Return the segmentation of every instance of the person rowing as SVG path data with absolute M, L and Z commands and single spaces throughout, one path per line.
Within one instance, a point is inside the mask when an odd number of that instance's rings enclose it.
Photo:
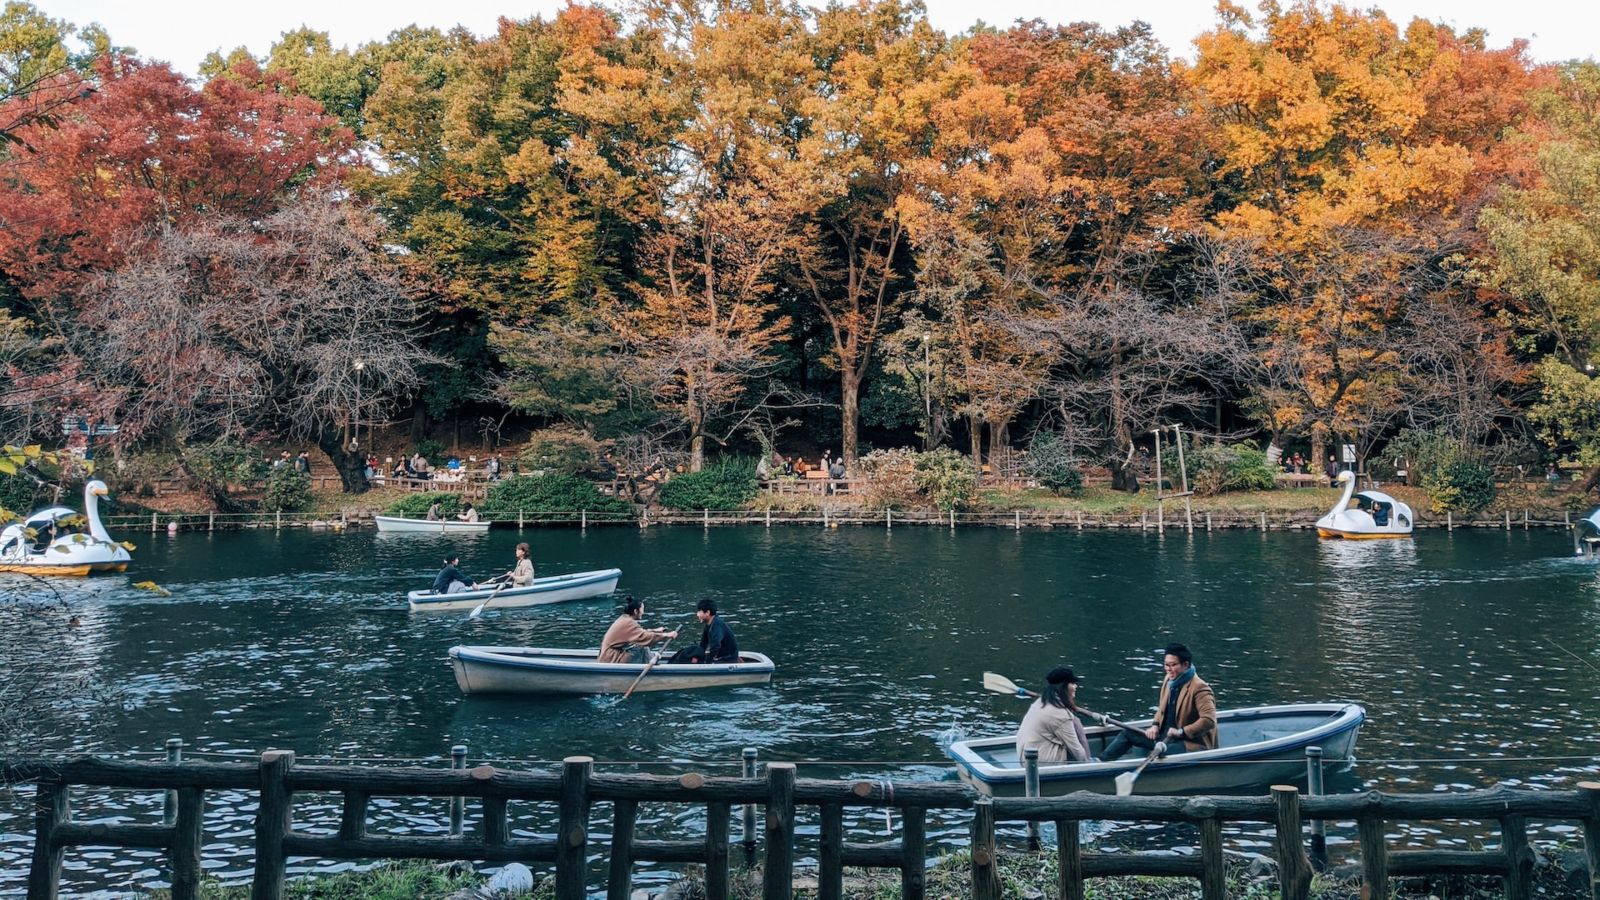
M 1036 748 L 1039 752 L 1038 761 L 1041 765 L 1088 761 L 1087 736 L 1075 713 L 1075 697 L 1079 680 L 1070 667 L 1056 667 L 1046 675 L 1044 688 L 1026 713 L 1018 729 L 1016 747 L 1019 763 L 1025 763 L 1025 750 Z
M 531 557 L 530 545 L 526 542 L 520 542 L 515 549 L 516 562 L 513 569 L 500 580 L 508 580 L 513 587 L 522 587 L 531 585 L 535 578 L 535 572 Z
M 450 594 L 463 592 L 475 588 L 477 584 L 466 577 L 458 568 L 459 556 L 452 552 L 443 559 L 444 565 L 436 577 L 432 589 L 435 594 Z
M 1216 706 L 1212 687 L 1198 676 L 1189 649 L 1181 643 L 1171 643 L 1164 650 L 1163 665 L 1166 677 L 1160 692 L 1155 720 L 1142 734 L 1128 731 L 1119 732 L 1108 744 L 1101 757 L 1103 761 L 1116 760 L 1136 745 L 1146 749 L 1153 749 L 1158 741 L 1165 742 L 1167 754 L 1214 749 L 1218 746 Z
M 641 664 L 650 662 L 649 647 L 657 643 L 677 638 L 677 630 L 669 631 L 662 628 L 646 629 L 638 622 L 644 613 L 644 602 L 631 596 L 626 598 L 624 611 L 612 624 L 603 637 L 597 661 L 603 663 L 618 663 Z

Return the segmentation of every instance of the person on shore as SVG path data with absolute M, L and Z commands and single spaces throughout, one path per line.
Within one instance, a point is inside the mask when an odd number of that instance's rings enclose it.
M 535 571 L 531 556 L 530 545 L 526 542 L 520 542 L 515 549 L 515 555 L 516 561 L 513 569 L 505 575 L 513 587 L 521 587 L 531 585 L 535 578 Z
M 499 456 L 495 455 L 488 460 L 486 464 L 486 472 L 489 480 L 496 482 L 500 480 L 501 468 L 501 461 Z
M 737 641 L 732 630 L 719 615 L 715 602 L 709 599 L 704 599 L 698 602 L 696 616 L 704 627 L 698 647 L 683 648 L 670 660 L 675 663 L 738 663 L 740 659 Z
M 438 594 L 450 594 L 462 592 L 474 588 L 476 584 L 470 580 L 458 569 L 459 555 L 452 553 L 444 557 L 444 566 L 436 577 L 433 586 L 433 593 Z
M 1163 663 L 1165 676 L 1159 697 L 1154 723 L 1140 735 L 1124 730 L 1108 743 L 1100 759 L 1107 761 L 1118 759 L 1136 745 L 1148 750 L 1158 741 L 1165 741 L 1168 755 L 1217 748 L 1216 707 L 1212 687 L 1199 677 L 1193 664 L 1191 651 L 1182 643 L 1172 643 L 1164 650 Z
M 294 460 L 294 467 L 300 472 L 307 475 L 311 475 L 311 468 L 308 451 L 302 450 Z
M 1333 454 L 1328 454 L 1327 461 L 1325 467 L 1325 473 L 1329 481 L 1330 488 L 1337 486 L 1337 479 L 1339 472 L 1337 463 Z
M 289 451 L 283 450 L 278 458 L 273 461 L 272 466 L 273 469 L 282 468 L 291 464 L 291 457 Z
M 1045 677 L 1045 685 L 1036 701 L 1030 706 L 1019 727 L 1016 742 L 1016 749 L 1019 762 L 1024 762 L 1026 749 L 1038 749 L 1040 765 L 1088 761 L 1087 736 L 1081 723 L 1075 715 L 1075 696 L 1079 681 L 1071 667 L 1055 667 Z
M 431 504 L 427 510 L 425 518 L 428 521 L 442 521 L 441 502 L 436 501 Z
M 479 514 L 472 504 L 469 502 L 464 504 L 462 511 L 457 515 L 457 519 L 463 522 L 475 523 L 479 521 Z
M 661 628 L 647 629 L 638 622 L 644 613 L 644 602 L 631 596 L 626 598 L 624 611 L 607 630 L 602 640 L 598 660 L 602 663 L 617 663 L 642 664 L 650 661 L 648 648 L 657 643 L 673 639 L 678 635 L 678 631 L 667 631 Z

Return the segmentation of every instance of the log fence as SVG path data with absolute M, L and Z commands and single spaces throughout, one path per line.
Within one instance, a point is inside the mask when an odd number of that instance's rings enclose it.
M 1393 876 L 1484 874 L 1502 879 L 1506 900 L 1531 900 L 1534 857 L 1527 835 L 1528 820 L 1576 822 L 1583 835 L 1591 879 L 1589 897 L 1600 896 L 1600 783 L 1581 782 L 1575 790 L 1483 790 L 1444 794 L 1371 793 L 1305 797 L 1293 786 L 1273 786 L 1267 796 L 1123 797 L 1078 793 L 1055 797 L 992 798 L 953 783 L 798 779 L 794 763 L 771 762 L 760 775 L 749 751 L 739 776 L 596 773 L 591 757 L 569 756 L 556 771 L 519 771 L 486 765 L 464 768 L 464 752 L 453 752 L 450 768 L 299 765 L 291 751 L 266 751 L 255 763 L 185 760 L 169 749 L 168 761 L 133 761 L 80 757 L 62 761 L 16 760 L 0 768 L 8 783 L 34 783 L 35 839 L 26 895 L 37 900 L 58 897 L 65 851 L 85 845 L 159 849 L 167 854 L 174 900 L 199 896 L 206 794 L 214 791 L 253 792 L 259 801 L 254 830 L 253 898 L 268 900 L 283 897 L 290 856 L 345 860 L 420 859 L 500 863 L 515 861 L 553 868 L 557 900 L 579 900 L 591 891 L 590 856 L 603 853 L 606 895 L 617 900 L 631 896 L 634 866 L 642 862 L 702 866 L 707 898 L 723 900 L 730 895 L 732 807 L 743 805 L 745 863 L 761 863 L 763 897 L 776 900 L 793 897 L 799 810 L 814 808 L 821 823 L 816 843 L 818 897 L 829 900 L 843 897 L 845 867 L 898 870 L 904 900 L 925 896 L 929 811 L 970 811 L 971 897 L 998 900 L 1001 823 L 1055 823 L 1059 897 L 1083 900 L 1086 880 L 1117 875 L 1175 876 L 1198 879 L 1204 900 L 1228 897 L 1223 826 L 1232 822 L 1269 825 L 1283 900 L 1306 900 L 1314 868 L 1305 837 L 1307 822 L 1355 822 L 1365 897 L 1388 898 Z M 175 791 L 173 815 L 161 824 L 80 823 L 72 820 L 72 787 Z M 1154 822 L 1196 832 L 1196 853 L 1086 851 L 1079 833 L 1082 821 Z M 1413 850 L 1392 848 L 1385 829 L 1391 822 L 1465 820 L 1497 823 L 1501 842 L 1498 850 Z M 452 812 L 449 836 L 370 834 L 370 800 L 375 797 L 448 798 Z M 705 834 L 693 839 L 655 840 L 636 836 L 637 811 L 643 802 L 703 806 Z M 893 810 L 901 821 L 897 840 L 848 842 L 843 814 L 848 807 Z M 334 793 L 341 799 L 338 831 L 324 834 L 295 827 L 295 796 Z M 513 838 L 508 819 L 509 802 L 554 807 L 553 834 Z M 470 799 L 478 802 L 473 828 L 459 827 L 455 809 Z M 610 833 L 597 832 L 593 806 L 611 804 Z M 756 807 L 765 810 L 757 856 Z

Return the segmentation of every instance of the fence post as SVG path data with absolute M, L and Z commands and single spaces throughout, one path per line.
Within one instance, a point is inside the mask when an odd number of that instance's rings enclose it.
M 1038 763 L 1039 752 L 1038 748 L 1031 747 L 1024 749 L 1025 789 L 1025 797 L 1035 798 L 1040 795 Z M 1039 823 L 1035 820 L 1030 820 L 1027 825 L 1027 846 L 1030 851 L 1038 852 L 1041 848 Z
M 152 512 L 151 517 L 150 532 L 153 534 L 157 532 L 158 528 L 158 523 L 157 519 L 158 515 L 156 512 Z
M 1505 517 L 1505 530 L 1510 531 L 1511 529 L 1511 518 L 1509 509 L 1506 509 L 1504 513 Z
M 709 527 L 709 513 L 708 509 L 703 508 L 702 512 L 703 514 L 703 528 L 708 529 Z
M 765 527 L 770 529 L 771 525 L 771 508 L 769 505 L 765 511 Z
M 629 900 L 631 894 L 632 842 L 635 829 L 638 801 L 622 799 L 614 801 L 614 810 L 607 890 L 608 900 Z
M 1578 789 L 1588 802 L 1589 812 L 1582 824 L 1590 887 L 1590 897 L 1594 900 L 1600 900 L 1600 782 L 1579 782 Z
M 281 530 L 281 510 L 276 510 L 274 514 L 275 530 Z
M 292 814 L 292 797 L 287 787 L 286 778 L 294 763 L 295 753 L 288 750 L 268 750 L 262 754 L 259 765 L 260 781 L 259 805 L 255 825 L 255 868 L 251 895 L 253 900 L 279 900 L 283 895 L 286 859 L 283 844 L 290 827 Z
M 1312 876 L 1310 863 L 1306 856 L 1302 838 L 1302 824 L 1299 806 L 1299 792 L 1293 785 L 1273 785 L 1270 791 L 1276 805 L 1276 855 L 1282 900 L 1308 900 L 1310 883 Z
M 587 794 L 587 787 L 593 764 L 592 756 L 571 756 L 564 759 L 560 790 L 555 893 L 557 900 L 583 900 L 586 896 L 585 879 L 587 835 L 590 803 Z
M 1083 865 L 1081 850 L 1080 825 L 1079 820 L 1057 820 L 1055 823 L 1057 831 L 1058 879 L 1058 895 L 1065 900 L 1085 900 Z
M 707 900 L 729 900 L 729 864 L 730 806 L 724 802 L 712 802 L 707 804 L 707 816 L 705 854 L 705 888 Z
M 1447 510 L 1447 531 L 1453 531 L 1453 512 Z
M 949 522 L 949 526 L 951 530 L 954 530 L 956 523 L 956 512 L 954 508 L 950 509 Z
M 1014 530 L 1020 531 L 1021 526 L 1020 515 L 1020 510 L 1014 510 Z
M 1523 530 L 1525 531 L 1529 530 L 1529 511 L 1525 508 L 1523 512 Z
M 843 900 L 842 882 L 844 833 L 843 826 L 843 806 L 838 803 L 831 802 L 820 805 L 820 832 L 819 849 L 820 857 L 817 892 L 819 900 Z
M 769 763 L 767 767 L 768 795 L 766 814 L 766 844 L 764 865 L 763 894 L 764 900 L 791 900 L 793 893 L 793 851 L 795 810 L 794 795 L 796 768 L 793 763 Z
M 1263 533 L 1267 530 L 1266 513 L 1262 512 L 1260 515 L 1260 529 Z
M 926 872 L 926 855 L 925 830 L 926 808 L 918 806 L 909 806 L 901 809 L 902 831 L 901 848 L 902 852 L 901 869 L 901 900 L 922 900 L 925 892 Z
M 55 833 L 57 826 L 70 821 L 70 804 L 68 787 L 65 783 L 40 781 L 36 786 L 35 807 L 35 840 L 28 882 L 28 897 L 32 900 L 54 900 L 58 895 L 64 857 L 64 847 L 57 841 Z
M 214 532 L 215 516 L 215 512 L 208 514 L 208 532 Z
M 1208 511 L 1205 515 L 1205 530 L 1210 533 L 1213 530 L 1212 521 L 1212 514 Z
M 171 894 L 173 900 L 197 900 L 200 895 L 202 875 L 201 849 L 203 844 L 203 788 L 187 787 L 179 790 L 178 795 L 173 842 L 170 850 Z
M 586 531 L 587 523 L 587 514 L 586 510 L 580 512 L 580 531 Z
M 176 821 L 178 799 L 176 790 L 169 789 L 165 792 L 163 804 L 163 822 L 167 825 L 173 825 Z M 166 762 L 170 765 L 176 765 L 181 763 L 183 742 L 181 738 L 169 738 L 166 742 Z
M 1202 900 L 1225 900 L 1227 893 L 1227 879 L 1226 862 L 1223 845 L 1221 820 L 1212 815 L 1200 821 L 1200 845 L 1202 864 L 1201 886 L 1202 890 Z
M 1321 746 L 1309 746 L 1305 750 L 1307 769 L 1308 796 L 1316 797 L 1324 794 L 1323 771 L 1323 752 Z M 1324 871 L 1327 863 L 1326 838 L 1326 825 L 1323 819 L 1312 819 L 1311 824 L 1310 857 L 1315 871 Z
M 886 507 L 885 511 L 886 531 L 892 531 L 892 509 Z
M 1078 510 L 1076 514 L 1076 529 L 1080 531 L 1083 529 L 1083 514 L 1081 510 Z
M 756 836 L 756 808 L 754 804 L 747 804 L 743 806 L 742 841 L 745 867 L 754 867 L 757 841 Z M 757 777 L 757 748 L 747 747 L 742 749 L 742 778 L 753 779 Z
M 1363 873 L 1363 896 L 1370 900 L 1388 900 L 1389 896 L 1387 855 L 1388 849 L 1384 833 L 1385 821 L 1376 815 L 1366 815 L 1358 819 L 1358 826 L 1361 858 Z
M 1532 894 L 1533 870 L 1535 863 L 1534 854 L 1527 838 L 1525 817 L 1518 815 L 1511 815 L 1501 819 L 1502 840 L 1507 866 L 1504 894 L 1506 900 L 1530 900 Z
M 829 523 L 828 507 L 824 504 L 821 509 L 822 513 L 822 523 L 826 529 Z
M 462 836 L 465 804 L 465 796 L 458 795 L 451 798 L 450 805 L 450 834 L 453 838 Z M 451 747 L 451 770 L 464 770 L 468 748 L 466 744 L 458 744 Z
M 1194 530 L 1191 502 L 1189 497 L 1184 497 L 1185 513 L 1185 524 L 1186 532 L 1192 534 Z
M 973 900 L 1000 900 L 1002 893 L 997 870 L 994 811 L 992 797 L 980 796 L 974 802 L 974 814 L 971 829 L 971 875 Z

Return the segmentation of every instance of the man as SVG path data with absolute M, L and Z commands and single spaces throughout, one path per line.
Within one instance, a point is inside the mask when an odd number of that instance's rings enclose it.
M 631 596 L 626 598 L 624 612 L 610 626 L 602 639 L 598 661 L 604 663 L 628 663 L 639 664 L 649 662 L 648 647 L 656 643 L 677 638 L 678 631 L 666 631 L 662 628 L 646 629 L 638 621 L 645 611 L 643 602 Z
M 1031 748 L 1039 750 L 1038 762 L 1042 765 L 1084 761 L 1088 759 L 1086 734 L 1081 723 L 1074 714 L 1078 678 L 1070 667 L 1058 667 L 1047 673 L 1045 688 L 1025 715 L 1019 727 L 1016 743 L 1019 764 L 1025 762 L 1025 751 Z
M 294 466 L 299 472 L 309 475 L 311 472 L 311 468 L 308 451 L 302 450 L 294 460 Z
M 730 627 L 720 618 L 714 600 L 704 599 L 697 604 L 696 618 L 705 626 L 698 647 L 681 649 L 671 660 L 675 663 L 738 663 L 740 659 L 737 641 Z
M 459 593 L 477 586 L 473 583 L 456 567 L 460 557 L 453 553 L 444 557 L 444 566 L 436 577 L 432 591 L 436 594 Z
M 1166 676 L 1160 693 L 1154 723 L 1139 736 L 1123 730 L 1107 746 L 1100 759 L 1107 761 L 1118 759 L 1134 745 L 1150 750 L 1158 740 L 1166 743 L 1168 754 L 1217 748 L 1216 709 L 1212 688 L 1197 675 L 1189 649 L 1181 643 L 1172 643 L 1164 651 L 1163 664 Z

